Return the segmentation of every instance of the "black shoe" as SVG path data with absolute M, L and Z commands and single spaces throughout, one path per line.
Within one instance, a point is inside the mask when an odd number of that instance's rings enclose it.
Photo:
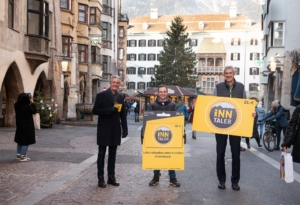
M 192 138 L 195 139 L 196 139 L 196 138 L 195 134 L 192 134 Z
M 98 182 L 98 186 L 102 188 L 106 188 L 106 184 L 103 177 L 101 178 L 99 178 Z
M 120 184 L 116 182 L 116 180 L 114 176 L 109 176 L 107 182 L 107 184 L 110 184 L 114 186 L 119 186 Z
M 240 146 L 240 151 L 245 151 L 245 148 L 241 147 Z
M 258 147 L 262 147 L 262 145 L 260 144 L 258 144 Z
M 159 184 L 159 179 L 160 175 L 155 174 L 152 180 L 149 182 L 149 186 L 154 186 L 158 184 Z
M 247 145 L 247 148 L 250 149 L 251 149 L 250 145 Z
M 232 185 L 232 189 L 236 191 L 239 191 L 240 190 L 240 186 L 236 183 L 233 183 Z
M 281 150 L 279 149 L 281 148 L 277 147 L 273 150 Z
M 175 187 L 180 187 L 180 183 L 178 182 L 176 178 L 170 178 L 170 185 L 171 185 Z
M 225 182 L 221 182 L 221 180 L 218 185 L 218 188 L 221 189 L 226 189 Z

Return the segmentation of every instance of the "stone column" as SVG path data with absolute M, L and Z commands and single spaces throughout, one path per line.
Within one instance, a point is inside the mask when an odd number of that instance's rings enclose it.
M 72 43 L 72 52 L 71 77 L 71 84 L 69 87 L 68 105 L 68 109 L 67 118 L 71 118 L 76 119 L 76 105 L 78 102 L 78 95 L 77 97 L 78 86 L 76 85 L 77 63 L 77 50 L 76 52 L 77 47 L 75 43 Z

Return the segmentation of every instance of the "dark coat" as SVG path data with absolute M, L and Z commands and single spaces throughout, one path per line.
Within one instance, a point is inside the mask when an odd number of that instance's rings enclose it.
M 300 105 L 298 106 L 297 106 L 294 112 L 293 112 L 291 120 L 290 120 L 284 136 L 283 142 L 282 142 L 281 146 L 291 147 L 293 139 L 294 133 L 295 133 L 294 145 L 293 147 L 292 154 L 294 163 L 295 162 L 300 163 L 300 130 L 299 132 L 300 126 L 297 131 L 295 130 L 298 123 L 299 113 L 300 115 Z
M 268 113 L 267 113 L 265 117 L 261 119 L 261 121 L 265 121 L 266 120 L 271 121 L 275 119 L 276 119 L 277 126 L 280 127 L 287 127 L 288 123 L 288 121 L 284 113 L 284 110 L 282 106 L 280 105 L 277 107 L 275 112 L 271 111 Z
M 101 146 L 117 146 L 121 144 L 121 140 L 122 130 L 124 134 L 128 134 L 128 130 L 126 116 L 124 101 L 124 97 L 120 94 L 118 94 L 117 103 L 122 104 L 121 112 L 117 112 L 113 111 L 114 103 L 113 96 L 110 89 L 108 89 L 105 91 L 97 94 L 95 103 L 93 109 L 93 114 L 98 115 L 97 138 L 97 144 Z M 121 131 L 121 126 L 123 127 Z
M 27 93 L 21 93 L 19 96 L 18 100 L 15 104 L 14 106 L 16 117 L 16 129 L 15 138 L 14 140 L 17 144 L 22 145 L 29 145 L 34 144 L 36 143 L 35 134 L 35 129 L 32 114 L 36 114 L 36 107 L 33 103 L 31 104 Z
M 258 138 L 259 140 L 258 126 L 257 128 L 258 114 L 256 111 L 256 117 L 254 119 L 253 129 L 252 138 Z
M 158 96 L 156 100 L 156 101 L 150 104 L 148 108 L 148 110 L 159 111 L 175 111 L 177 110 L 176 105 L 175 103 L 170 100 L 170 98 L 167 98 L 165 102 L 161 102 Z

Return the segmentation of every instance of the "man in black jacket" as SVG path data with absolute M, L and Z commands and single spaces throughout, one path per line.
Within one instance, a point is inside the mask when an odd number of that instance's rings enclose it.
M 112 76 L 110 83 L 110 87 L 105 91 L 97 94 L 95 103 L 93 109 L 93 114 L 98 115 L 97 136 L 97 144 L 99 149 L 97 162 L 98 174 L 98 186 L 102 188 L 106 188 L 106 184 L 104 180 L 104 162 L 107 145 L 109 147 L 108 162 L 107 168 L 108 172 L 108 178 L 107 183 L 115 186 L 119 186 L 119 183 L 116 182 L 115 175 L 115 168 L 116 152 L 117 148 L 121 143 L 121 135 L 123 139 L 128 135 L 128 131 L 127 122 L 124 103 L 124 97 L 120 94 L 117 91 L 120 85 L 120 78 L 117 76 Z
M 168 98 L 168 90 L 166 86 L 165 85 L 161 85 L 158 87 L 157 94 L 158 96 L 155 102 L 151 104 L 150 103 L 149 110 L 158 111 L 175 111 L 176 109 L 176 104 L 169 99 L 171 98 Z M 177 187 L 181 186 L 179 185 L 181 184 L 177 181 L 176 176 L 175 170 L 169 170 L 170 184 L 171 185 Z M 154 170 L 154 175 L 153 179 L 149 182 L 149 186 L 154 186 L 158 184 L 159 182 L 159 178 L 161 174 L 160 175 L 160 170 Z
M 216 147 L 217 151 L 217 175 L 219 180 L 218 189 L 226 189 L 225 183 L 226 179 L 225 164 L 225 154 L 228 136 L 230 144 L 232 155 L 232 174 L 231 179 L 232 185 L 232 189 L 237 191 L 240 190 L 240 186 L 238 184 L 240 177 L 240 154 L 241 148 L 240 150 L 241 137 L 237 136 L 233 136 L 221 134 L 215 134 L 217 145 Z M 225 66 L 224 72 L 225 82 L 220 82 L 222 83 L 217 84 L 213 94 L 215 96 L 223 97 L 238 98 L 246 98 L 245 90 L 243 84 L 236 81 L 234 77 L 234 70 L 233 66 Z M 257 115 L 253 112 L 252 116 L 254 117 Z

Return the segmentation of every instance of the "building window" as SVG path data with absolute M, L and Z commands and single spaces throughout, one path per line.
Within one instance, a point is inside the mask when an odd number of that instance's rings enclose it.
M 91 63 L 95 64 L 99 64 L 100 66 L 101 62 L 100 48 L 96 46 L 91 46 Z
M 154 54 L 148 54 L 148 61 L 155 61 L 156 59 L 156 55 Z
M 155 47 L 156 45 L 156 40 L 148 40 L 148 47 Z
M 111 0 L 102 0 L 103 5 L 106 5 L 111 7 L 112 5 L 112 4 Z
M 63 56 L 70 57 L 71 57 L 71 48 L 72 38 L 67 36 L 62 36 L 62 46 Z
M 152 87 L 152 83 L 151 82 L 147 82 L 147 84 L 146 82 L 147 88 Z
M 132 74 L 136 74 L 136 68 L 134 67 L 128 67 L 127 70 L 127 74 L 131 75 Z
M 159 59 L 162 55 L 161 54 L 157 54 L 157 60 L 159 60 Z
M 127 54 L 127 60 L 130 61 L 136 61 L 136 54 Z
M 82 63 L 87 63 L 87 58 L 88 54 L 87 49 L 88 51 L 88 47 L 89 46 L 85 45 L 78 44 L 78 52 L 79 62 Z
M 124 50 L 125 49 L 121 48 L 119 50 L 119 60 L 123 60 L 124 54 Z
M 258 91 L 258 84 L 256 83 L 250 83 L 249 86 L 249 91 Z
M 155 73 L 155 68 L 154 67 L 151 67 L 147 68 L 147 74 L 150 75 L 154 75 Z
M 197 39 L 190 39 L 189 44 L 189 46 L 197 46 Z
M 234 67 L 235 75 L 239 75 L 240 73 L 240 68 L 238 67 Z
M 260 60 L 260 53 L 250 53 L 250 60 L 255 61 Z
M 282 22 L 273 22 L 272 27 L 272 42 L 271 40 L 272 45 L 271 46 L 275 47 L 279 47 L 284 46 L 284 23 Z
M 146 61 L 146 54 L 138 54 L 138 60 L 141 61 Z
M 124 32 L 124 28 L 125 27 L 121 26 L 119 28 L 119 36 L 120 38 L 124 38 L 125 37 Z
M 146 40 L 139 40 L 139 47 L 146 47 Z
M 8 0 L 8 26 L 11 28 L 15 27 L 14 26 L 14 0 Z
M 259 68 L 257 67 L 251 67 L 249 71 L 251 72 L 248 74 L 253 75 L 259 75 Z
M 145 82 L 138 82 L 137 84 L 138 88 L 136 89 L 145 89 Z
M 202 82 L 203 88 L 215 88 L 215 85 L 219 84 L 218 83 L 218 79 L 217 81 L 216 77 L 204 77 L 206 78 L 202 78 Z
M 49 25 L 49 7 L 47 2 L 43 0 L 38 1 L 34 0 L 28 0 L 28 9 L 27 26 L 27 30 L 28 34 L 32 34 L 35 35 L 48 37 Z
M 251 38 L 250 43 L 250 45 L 258 45 L 258 39 L 254 38 Z
M 91 7 L 90 10 L 90 22 L 88 22 L 92 25 L 95 24 L 99 24 L 100 22 L 100 12 L 99 8 L 95 7 Z
M 83 4 L 79 4 L 78 11 L 78 16 L 79 14 L 78 19 L 78 21 L 84 23 L 88 23 L 87 20 L 88 10 L 88 6 Z
M 146 68 L 144 67 L 139 67 L 138 70 L 138 75 L 145 75 L 146 73 Z
M 111 24 L 106 22 L 102 22 L 102 26 L 103 30 L 102 33 L 102 38 L 105 40 L 111 40 Z
M 162 38 L 161 40 L 157 40 L 157 45 L 158 47 L 162 47 L 163 46 L 163 42 L 164 40 Z
M 128 87 L 127 85 L 128 89 L 135 89 L 135 82 L 128 82 Z
M 72 0 L 60 0 L 60 7 L 64 9 L 71 10 L 72 6 Z
M 102 57 L 102 69 L 104 73 L 108 73 L 108 66 L 109 62 L 107 61 L 109 61 L 108 56 L 104 55 Z
M 136 47 L 137 41 L 135 40 L 128 40 L 127 42 L 127 46 L 130 47 Z
M 232 61 L 236 61 L 240 60 L 240 53 L 231 53 L 231 59 Z
M 235 46 L 240 45 L 240 38 L 232 38 L 231 41 L 231 45 Z
M 206 59 L 204 58 L 200 58 L 199 61 L 199 66 L 202 66 L 200 67 L 205 66 L 206 66 Z
M 208 58 L 207 61 L 207 66 L 215 66 L 215 62 L 214 58 Z

